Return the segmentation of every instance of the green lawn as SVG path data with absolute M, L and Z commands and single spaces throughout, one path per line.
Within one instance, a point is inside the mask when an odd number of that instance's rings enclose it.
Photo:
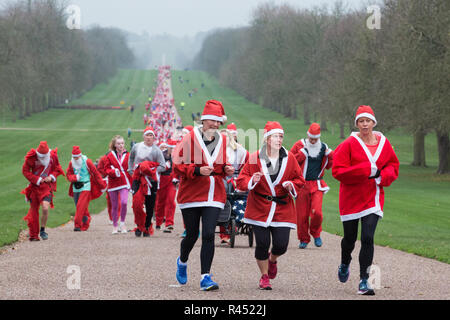
M 120 134 L 126 138 L 128 128 L 143 129 L 142 117 L 148 92 L 155 84 L 156 71 L 122 70 L 107 84 L 99 85 L 79 99 L 72 101 L 72 105 L 84 104 L 118 106 L 123 99 L 126 105 L 135 104 L 136 108 L 134 114 L 127 110 L 69 110 L 53 109 L 14 123 L 3 117 L 1 127 L 43 129 L 39 131 L 27 130 L 0 130 L 0 153 L 9 157 L 2 156 L 2 165 L 0 169 L 0 182 L 3 187 L 0 191 L 0 246 L 15 241 L 20 229 L 26 227 L 22 219 L 28 209 L 20 190 L 26 186 L 26 181 L 21 174 L 21 167 L 25 153 L 32 147 L 37 147 L 40 140 L 47 140 L 51 148 L 58 146 L 61 164 L 65 170 L 70 160 L 71 147 L 75 144 L 80 145 L 82 151 L 94 160 L 106 152 L 108 143 L 113 135 Z M 438 176 L 434 174 L 437 164 L 436 137 L 430 134 L 426 139 L 427 164 L 431 167 L 425 169 L 411 167 L 412 153 L 412 136 L 399 130 L 384 133 L 392 143 L 401 162 L 400 177 L 392 186 L 386 189 L 385 217 L 380 222 L 376 232 L 375 243 L 450 263 L 450 196 L 450 175 Z M 293 120 L 249 102 L 232 90 L 221 87 L 215 79 L 202 72 L 188 71 L 172 71 L 174 97 L 178 107 L 181 101 L 187 102 L 184 111 L 178 110 L 185 126 L 192 123 L 191 112 L 201 112 L 207 99 L 216 99 L 222 101 L 229 120 L 245 130 L 263 128 L 267 120 L 279 121 L 285 129 L 285 147 L 289 148 L 300 138 L 305 136 L 307 129 L 302 120 Z M 338 211 L 338 184 L 328 171 L 325 178 L 331 189 L 324 199 L 324 220 L 323 227 L 325 231 L 342 235 L 342 227 Z M 55 210 L 50 212 L 49 226 L 53 227 L 65 223 L 74 211 L 72 199 L 67 196 L 68 183 L 60 177 L 55 200 Z M 322 138 L 333 150 L 340 142 L 336 127 L 322 134 Z M 98 212 L 106 206 L 102 198 L 91 203 L 91 212 Z M 131 139 L 140 140 L 142 134 L 133 132 Z M 195 87 L 199 90 L 190 98 L 187 93 Z M 185 80 L 182 85 L 178 80 L 179 75 Z M 205 88 L 200 88 L 203 81 Z

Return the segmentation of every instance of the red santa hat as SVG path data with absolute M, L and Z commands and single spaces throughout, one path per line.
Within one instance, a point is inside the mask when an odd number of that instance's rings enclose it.
M 154 130 L 151 126 L 147 126 L 144 130 L 143 136 L 144 134 L 144 136 L 148 134 L 153 134 L 153 136 L 156 136 Z
M 72 153 L 72 158 L 79 157 L 82 155 L 81 151 L 79 146 L 73 146 Z
M 233 123 L 232 123 L 227 126 L 227 130 L 232 134 L 237 134 L 237 128 L 235 124 Z
M 373 111 L 371 107 L 366 105 L 363 105 L 359 106 L 356 113 L 355 122 L 355 127 L 357 124 L 357 122 L 359 118 L 365 117 L 370 119 L 374 121 L 375 125 L 377 124 L 377 120 L 376 119 Z
M 285 134 L 284 133 L 284 131 L 280 123 L 276 121 L 268 121 L 265 126 L 264 131 L 264 138 L 266 138 L 271 135 L 277 133 Z
M 216 100 L 210 100 L 206 102 L 201 118 L 201 120 L 212 120 L 219 121 L 223 123 L 225 122 L 227 118 L 226 118 L 223 106 L 221 102 Z
M 321 136 L 320 125 L 317 123 L 312 123 L 310 127 L 307 132 L 307 134 L 310 138 L 315 139 L 321 138 L 319 137 Z
M 41 141 L 37 149 L 36 150 L 37 155 L 41 157 L 42 157 L 49 153 L 49 151 L 50 151 L 46 141 Z
M 175 148 L 177 144 L 177 141 L 170 139 L 168 139 L 166 143 L 168 148 Z

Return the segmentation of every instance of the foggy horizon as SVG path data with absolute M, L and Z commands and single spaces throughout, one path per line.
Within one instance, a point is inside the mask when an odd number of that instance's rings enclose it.
M 259 5 L 264 3 L 279 4 L 285 3 L 297 8 L 308 8 L 321 7 L 325 5 L 332 7 L 337 0 L 230 0 L 226 1 L 216 0 L 174 0 L 158 1 L 132 0 L 128 1 L 122 0 L 64 0 L 68 4 L 78 5 L 81 11 L 81 28 L 88 28 L 94 25 L 105 27 L 115 27 L 138 35 L 147 34 L 151 36 L 167 35 L 180 38 L 193 37 L 200 33 L 206 33 L 217 28 L 235 28 L 249 25 L 252 18 L 252 12 Z M 368 0 L 343 0 L 342 2 L 352 9 L 359 9 Z

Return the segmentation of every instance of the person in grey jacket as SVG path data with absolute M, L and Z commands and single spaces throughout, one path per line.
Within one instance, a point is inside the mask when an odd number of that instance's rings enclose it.
M 134 145 L 130 153 L 128 166 L 128 170 L 131 176 L 133 175 L 134 171 L 139 165 L 141 163 L 145 161 L 150 161 L 158 163 L 157 172 L 157 177 L 159 177 L 159 173 L 163 172 L 166 170 L 164 157 L 162 152 L 159 147 L 155 143 L 155 133 L 152 127 L 147 127 L 144 131 L 143 135 L 144 141 Z M 149 186 L 145 193 L 145 210 L 146 214 L 144 237 L 148 237 L 153 234 L 153 230 L 151 221 L 153 216 L 154 209 L 158 187 L 158 181 L 151 180 L 149 177 L 145 177 Z M 136 192 L 139 188 L 139 180 L 134 180 L 132 186 L 133 197 L 135 196 Z M 137 237 L 141 236 L 142 231 L 136 228 L 135 233 Z

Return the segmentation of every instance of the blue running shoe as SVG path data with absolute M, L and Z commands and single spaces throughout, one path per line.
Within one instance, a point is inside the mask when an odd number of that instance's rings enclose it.
M 361 279 L 359 285 L 358 294 L 363 295 L 375 295 L 375 294 L 374 290 L 370 287 L 368 283 L 368 279 Z
M 200 285 L 202 291 L 210 291 L 219 289 L 219 288 L 218 284 L 211 279 L 211 275 L 207 275 L 201 280 Z
M 47 240 L 48 238 L 48 234 L 44 231 L 40 231 L 40 236 L 42 240 Z
M 314 243 L 316 247 L 321 247 L 322 245 L 322 241 L 320 237 L 316 238 L 314 238 Z
M 349 265 L 343 264 L 341 264 L 338 269 L 338 277 L 340 282 L 344 283 L 348 280 L 350 272 L 349 271 Z
M 307 247 L 308 243 L 304 242 L 300 242 L 299 247 L 298 245 L 299 249 L 305 249 Z
M 177 268 L 176 277 L 179 283 L 183 285 L 187 283 L 187 265 L 182 265 L 181 266 L 179 256 L 177 259 Z
M 183 238 L 187 237 L 186 236 L 186 230 L 184 230 L 180 237 Z

